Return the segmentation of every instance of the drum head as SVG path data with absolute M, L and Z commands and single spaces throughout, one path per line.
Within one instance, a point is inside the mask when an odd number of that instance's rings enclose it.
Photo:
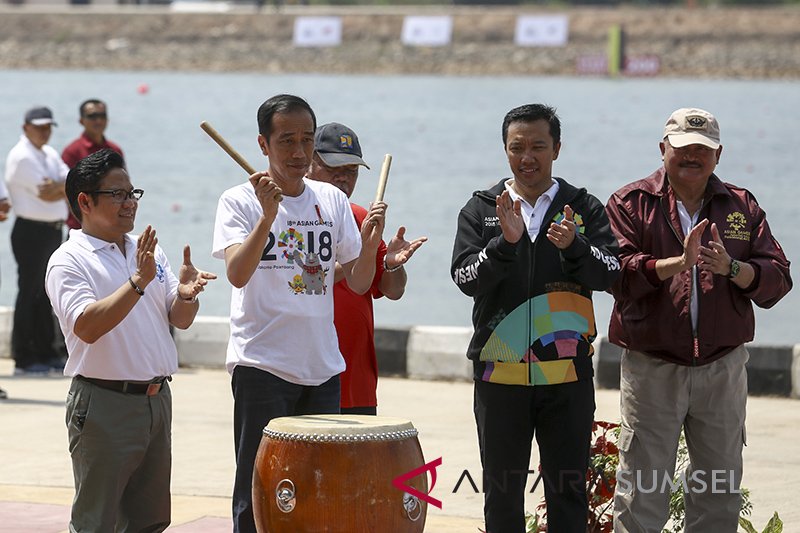
M 402 418 L 361 415 L 332 415 L 308 415 L 276 418 L 271 420 L 263 431 L 264 435 L 272 438 L 294 440 L 335 441 L 344 441 L 393 440 L 414 437 L 418 434 L 411 422 Z

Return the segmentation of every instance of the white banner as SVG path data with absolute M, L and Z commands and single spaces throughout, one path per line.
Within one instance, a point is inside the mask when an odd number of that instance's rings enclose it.
M 564 15 L 550 15 L 548 16 L 519 16 L 516 21 L 515 42 L 518 46 L 566 46 L 568 39 L 568 16 Z
M 342 22 L 340 17 L 295 17 L 293 44 L 299 47 L 318 47 L 337 46 L 341 44 L 342 32 Z
M 402 29 L 402 44 L 410 46 L 444 46 L 450 44 L 451 41 L 453 21 L 451 16 L 405 16 Z

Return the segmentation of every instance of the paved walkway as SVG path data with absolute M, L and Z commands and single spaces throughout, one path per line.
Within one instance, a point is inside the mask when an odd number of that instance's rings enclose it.
M 72 494 L 72 479 L 64 418 L 64 400 L 70 380 L 63 378 L 30 378 L 10 376 L 13 364 L 7 359 L 0 359 L 0 386 L 10 394 L 0 406 L 0 533 L 54 533 L 66 531 Z M 232 405 L 228 375 L 224 371 L 182 369 L 172 383 L 174 402 L 173 441 L 173 523 L 169 530 L 178 533 L 221 533 L 229 531 L 230 492 L 234 466 L 231 423 Z M 467 383 L 380 379 L 380 415 L 408 418 L 417 427 L 426 462 L 442 456 L 443 462 L 431 495 L 444 502 L 442 510 L 429 506 L 425 531 L 436 533 L 476 533 L 482 525 L 482 498 L 464 481 L 457 492 L 452 492 L 464 470 L 479 484 L 480 470 L 472 409 L 472 386 Z M 753 520 L 759 532 L 776 509 L 781 515 L 787 532 L 800 532 L 800 507 L 796 489 L 800 484 L 800 402 L 788 399 L 750 398 L 748 418 L 748 446 L 745 451 L 745 486 L 751 489 L 754 507 Z M 603 390 L 597 392 L 597 419 L 618 420 L 618 392 Z M 541 487 L 527 497 L 527 507 L 532 510 L 541 498 Z

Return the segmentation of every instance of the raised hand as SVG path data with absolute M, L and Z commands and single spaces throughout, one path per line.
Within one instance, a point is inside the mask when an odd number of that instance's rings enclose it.
M 141 282 L 136 284 L 143 288 L 155 277 L 156 271 L 156 264 L 154 256 L 156 245 L 158 241 L 155 231 L 149 224 L 139 237 L 137 242 L 136 261 L 137 267 L 136 274 Z
M 496 211 L 505 240 L 511 243 L 517 243 L 525 231 L 525 225 L 521 213 L 521 204 L 520 200 L 512 201 L 511 197 L 507 190 L 504 190 L 501 195 L 496 197 Z
M 406 263 L 413 256 L 414 252 L 418 249 L 427 241 L 427 237 L 420 237 L 410 242 L 405 240 L 405 234 L 406 228 L 401 225 L 396 234 L 387 245 L 387 249 L 385 261 L 388 268 L 395 268 Z
M 708 242 L 708 247 L 700 245 L 699 250 L 700 254 L 698 265 L 702 270 L 710 271 L 716 274 L 727 276 L 730 272 L 731 258 L 728 254 L 725 248 L 715 223 L 711 223 L 711 228 L 712 240 Z
M 192 300 L 203 291 L 209 280 L 217 279 L 216 274 L 197 270 L 191 260 L 191 254 L 190 247 L 188 244 L 184 247 L 183 254 L 183 262 L 179 270 L 179 275 L 178 296 L 184 300 Z
M 257 172 L 249 177 L 250 182 L 254 188 L 256 196 L 262 208 L 265 218 L 270 221 L 274 220 L 277 214 L 282 192 L 281 188 L 270 178 L 268 172 L 264 171 L 262 172 Z
M 559 224 L 551 223 L 547 231 L 547 239 L 551 242 L 558 248 L 563 250 L 571 245 L 575 238 L 577 227 L 574 221 L 574 211 L 569 205 L 565 205 L 564 210 L 564 218 Z
M 361 228 L 362 246 L 372 247 L 376 249 L 382 239 L 385 226 L 385 217 L 387 206 L 386 202 L 376 202 L 371 204 L 368 213 L 363 222 Z
M 684 252 L 681 258 L 683 270 L 687 270 L 697 264 L 700 258 L 701 238 L 704 231 L 709 222 L 708 219 L 703 219 L 693 228 L 685 238 L 684 243 Z

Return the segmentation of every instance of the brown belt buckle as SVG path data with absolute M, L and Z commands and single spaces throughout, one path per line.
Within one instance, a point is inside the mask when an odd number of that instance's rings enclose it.
M 159 393 L 162 385 L 162 383 L 150 383 L 147 388 L 146 393 L 147 396 L 153 396 Z

